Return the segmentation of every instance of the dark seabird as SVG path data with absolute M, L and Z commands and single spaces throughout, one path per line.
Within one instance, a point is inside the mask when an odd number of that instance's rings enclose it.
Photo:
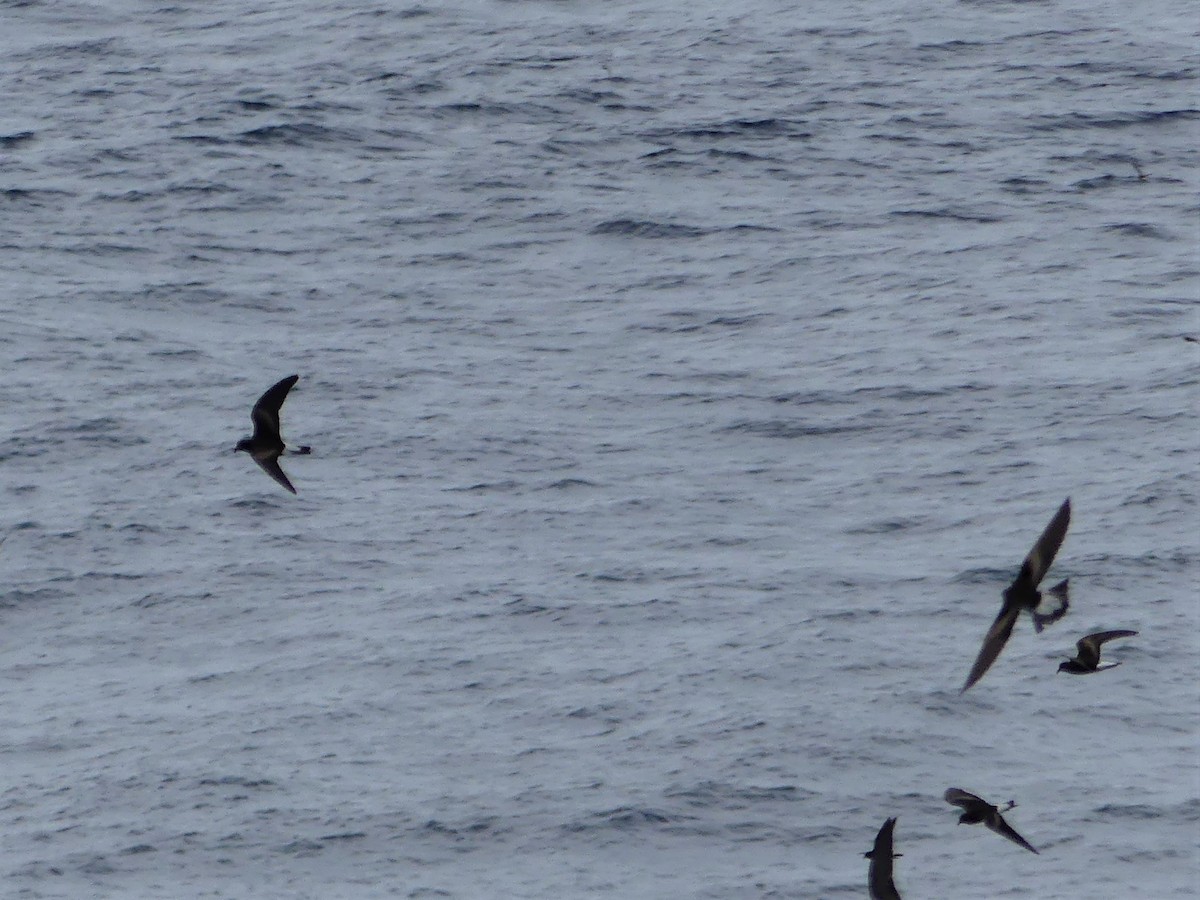
M 892 880 L 892 859 L 903 855 L 893 853 L 893 834 L 896 818 L 887 818 L 876 836 L 873 849 L 863 855 L 870 860 L 868 877 L 871 900 L 902 900 Z
M 982 822 L 991 830 L 1002 835 L 1015 843 L 1036 854 L 1039 852 L 1007 824 L 1001 815 L 1002 811 L 1007 811 L 1017 806 L 1012 800 L 1001 810 L 977 796 L 958 788 L 951 787 L 945 792 L 944 798 L 948 803 L 961 807 L 964 811 L 959 820 L 959 824 L 976 824 Z
M 292 375 L 276 383 L 261 396 L 252 409 L 251 416 L 254 427 L 254 436 L 240 440 L 234 450 L 248 452 L 264 471 L 293 494 L 297 493 L 291 482 L 278 464 L 278 458 L 287 449 L 280 435 L 280 410 L 290 390 L 298 380 L 299 375 Z M 311 446 L 302 446 L 292 452 L 299 454 L 311 454 Z
M 1044 595 L 1036 588 L 1052 563 L 1068 529 L 1070 518 L 1070 499 L 1067 497 L 1028 554 L 1016 579 L 1004 592 L 1002 608 L 985 637 L 980 651 L 961 691 L 964 692 L 981 679 L 1003 649 L 1022 610 L 1030 611 L 1036 631 L 1064 616 L 1069 606 L 1067 579 L 1048 590 L 1060 605 L 1046 615 L 1037 612 Z
M 1059 673 L 1065 671 L 1072 674 L 1088 674 L 1119 666 L 1119 662 L 1100 664 L 1101 645 L 1111 639 L 1136 636 L 1138 632 L 1131 630 L 1114 630 L 1090 634 L 1077 641 L 1077 657 L 1061 663 L 1058 669 Z

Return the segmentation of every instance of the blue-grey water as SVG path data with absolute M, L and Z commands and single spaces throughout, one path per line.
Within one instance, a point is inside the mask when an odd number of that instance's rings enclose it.
M 30 2 L 0 5 L 0 355 L 0 678 L 0 895 L 17 898 L 364 898 L 721 900 L 867 897 L 865 853 L 885 817 L 896 816 L 897 884 L 904 898 L 1191 898 L 1200 874 L 1199 468 L 1200 306 L 1196 9 L 1184 0 L 1066 2 L 451 2 L 406 6 L 310 0 L 189 4 Z M 1071 577 L 1071 613 L 1038 636 L 1024 619 L 991 672 L 964 697 L 957 692 L 1025 552 L 1066 495 L 1075 519 L 1048 580 Z M 283 413 L 284 438 L 316 449 L 282 463 L 300 492 L 293 498 L 233 448 L 261 391 L 293 371 L 301 377 Z M 1006 816 L 1040 856 L 958 819 L 940 795 L 951 785 L 1019 806 Z M 1082 634 L 1116 627 L 1140 632 L 1104 648 L 1119 668 L 1083 679 L 1054 673 Z

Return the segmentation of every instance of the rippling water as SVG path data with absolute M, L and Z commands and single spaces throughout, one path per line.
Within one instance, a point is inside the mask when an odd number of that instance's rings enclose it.
M 906 897 L 1189 897 L 1199 876 L 1197 525 L 1198 274 L 1195 13 L 1185 2 L 750 3 L 460 3 L 398 8 L 313 2 L 160 6 L 13 2 L 0 6 L 0 66 L 9 102 L 0 116 L 0 352 L 0 476 L 7 538 L 0 552 L 0 870 L 11 897 L 826 898 L 866 896 L 866 852 L 885 817 L 897 815 L 897 884 Z M 1025 551 L 1067 494 L 1076 515 L 1050 578 L 1072 578 L 1072 613 L 1039 636 L 1023 621 L 988 676 L 963 698 L 957 691 Z M 290 497 L 233 448 L 258 394 L 291 371 L 302 376 L 284 411 L 284 437 L 316 449 L 283 465 L 301 493 Z M 1007 818 L 1042 854 L 1033 856 L 980 828 L 961 828 L 940 795 L 950 785 L 1019 805 Z M 1054 675 L 1080 635 L 1109 627 L 1141 632 L 1105 649 L 1122 667 L 1087 679 Z

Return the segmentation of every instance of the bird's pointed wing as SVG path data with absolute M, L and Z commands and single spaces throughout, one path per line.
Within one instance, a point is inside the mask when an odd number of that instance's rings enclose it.
M 1063 503 L 1034 545 L 1025 559 L 1014 585 L 1026 585 L 1031 589 L 1038 585 L 1051 565 L 1066 535 L 1070 520 L 1070 498 L 1067 498 Z
M 1096 668 L 1100 658 L 1100 648 L 1098 643 L 1094 640 L 1094 636 L 1090 635 L 1082 638 L 1076 643 L 1077 651 L 1077 660 L 1083 665 L 1090 669 Z
M 960 788 L 952 787 L 946 790 L 944 794 L 944 799 L 949 803 L 960 807 L 967 811 L 981 807 L 991 807 L 983 799 Z
M 885 857 L 890 860 L 892 856 L 893 844 L 893 830 L 897 819 L 893 817 L 887 819 L 879 830 L 876 837 L 872 853 L 877 857 Z
M 1133 630 L 1123 629 L 1118 629 L 1090 634 L 1084 639 L 1093 642 L 1098 646 L 1112 639 L 1135 636 L 1139 633 Z
M 281 485 L 294 494 L 298 493 L 288 478 L 279 465 L 276 457 L 261 458 L 255 457 L 255 460 L 260 466 L 266 472 Z
M 293 375 L 279 381 L 265 392 L 254 405 L 251 414 L 256 436 L 263 432 L 278 437 L 280 428 L 279 412 L 290 390 L 298 380 L 299 375 Z
M 1130 630 L 1112 630 L 1103 632 L 1094 633 L 1086 636 L 1077 642 L 1077 653 L 1079 660 L 1093 669 L 1099 662 L 1101 652 L 1100 646 L 1110 639 L 1135 636 L 1138 632 Z
M 1013 829 L 1007 823 L 997 811 L 994 815 L 989 817 L 986 822 L 987 827 L 997 833 L 1002 835 L 1015 843 L 1036 854 L 1039 852 Z
M 869 865 L 868 880 L 870 896 L 873 900 L 902 900 L 895 886 L 892 876 L 892 865 L 890 859 L 884 860 L 872 858 Z
M 1017 605 L 1006 602 L 985 637 L 980 651 L 960 693 L 964 692 L 978 682 L 998 657 L 1010 636 L 1020 611 Z
M 870 856 L 871 860 L 868 875 L 871 900 L 901 900 L 892 879 L 893 861 L 893 831 L 896 820 L 894 817 L 886 820 L 878 833 Z

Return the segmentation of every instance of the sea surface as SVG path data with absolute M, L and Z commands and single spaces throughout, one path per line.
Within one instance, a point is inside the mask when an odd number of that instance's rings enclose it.
M 0 896 L 7 898 L 447 898 L 451 900 L 765 900 L 867 897 L 865 853 L 885 818 L 896 815 L 896 881 L 903 898 L 1193 898 L 1200 875 L 1200 342 L 1200 87 L 1195 6 L 1183 0 L 625 2 L 47 2 L 0 2 L 0 680 Z M 1046 583 L 1071 578 L 1071 612 L 1038 636 L 1025 617 L 990 673 L 964 696 L 958 691 L 1025 553 L 1067 495 L 1074 520 Z M 301 377 L 283 410 L 284 440 L 313 445 L 312 456 L 283 459 L 294 497 L 234 450 L 258 395 L 292 372 Z M 941 795 L 950 785 L 1017 806 L 1005 818 L 1041 852 L 1035 856 L 979 826 L 962 828 Z M 1120 627 L 1140 632 L 1103 650 L 1120 668 L 1085 678 L 1055 674 L 1082 634 Z

